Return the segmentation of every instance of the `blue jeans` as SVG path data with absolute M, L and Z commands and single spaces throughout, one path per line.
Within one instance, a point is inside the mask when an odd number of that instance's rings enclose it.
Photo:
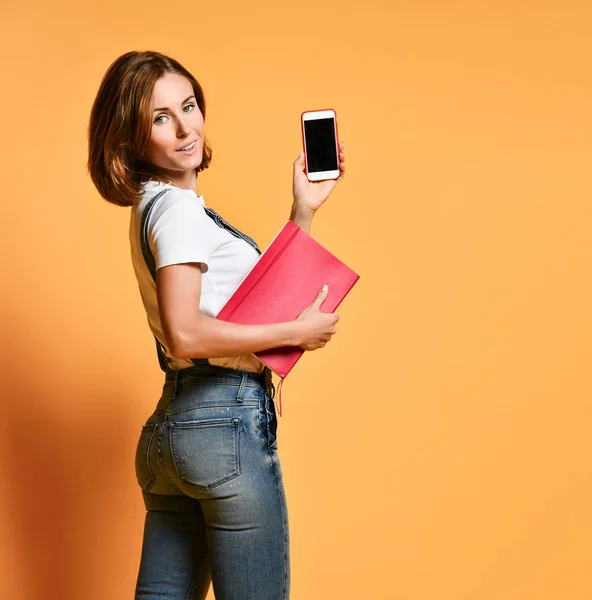
M 289 596 L 289 542 L 287 509 L 277 448 L 277 422 L 269 369 L 260 374 L 211 365 L 200 365 L 167 373 L 162 394 L 155 411 L 142 428 L 136 452 L 136 475 L 142 491 L 146 512 L 141 560 L 135 594 L 135 600 L 203 600 L 212 581 L 216 600 L 286 600 Z

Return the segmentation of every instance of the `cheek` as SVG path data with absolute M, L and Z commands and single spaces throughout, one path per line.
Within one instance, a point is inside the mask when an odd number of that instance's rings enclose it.
M 199 111 L 194 111 L 193 126 L 198 130 L 202 132 L 204 127 L 204 122 L 203 117 Z
M 153 134 L 148 145 L 147 149 L 147 153 L 149 157 L 156 157 L 165 153 L 166 149 L 166 145 L 163 140 L 161 140 L 158 136 Z

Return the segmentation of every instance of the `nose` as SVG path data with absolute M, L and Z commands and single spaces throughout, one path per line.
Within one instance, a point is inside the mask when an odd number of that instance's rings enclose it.
M 185 115 L 181 114 L 175 119 L 177 127 L 177 136 L 182 137 L 186 135 L 191 132 L 191 127 L 188 125 L 191 121 L 190 113 L 186 113 Z
M 186 137 L 190 132 L 190 128 L 182 119 L 178 121 L 177 133 L 177 137 L 181 137 L 179 138 Z

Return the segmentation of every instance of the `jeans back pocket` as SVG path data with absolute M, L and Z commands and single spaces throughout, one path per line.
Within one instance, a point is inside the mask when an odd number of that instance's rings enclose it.
M 149 491 L 154 484 L 155 480 L 150 464 L 150 453 L 154 436 L 158 426 L 157 422 L 143 425 L 136 449 L 135 462 L 136 477 L 139 485 L 144 491 Z
M 182 482 L 208 490 L 238 476 L 240 472 L 239 434 L 241 418 L 229 418 L 227 419 L 213 419 L 194 421 L 170 422 L 170 428 L 172 459 L 179 478 Z

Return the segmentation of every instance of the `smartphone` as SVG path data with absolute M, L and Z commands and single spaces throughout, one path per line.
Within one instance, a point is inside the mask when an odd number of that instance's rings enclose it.
M 340 175 L 338 153 L 339 155 L 339 147 L 336 114 L 332 108 L 323 110 L 307 111 L 303 112 L 301 116 L 303 143 L 305 158 L 305 170 L 309 181 L 317 181 L 331 179 L 337 179 Z

